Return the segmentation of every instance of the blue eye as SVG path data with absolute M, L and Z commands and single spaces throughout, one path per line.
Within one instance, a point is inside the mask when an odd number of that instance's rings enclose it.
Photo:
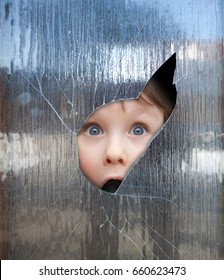
M 97 126 L 90 126 L 87 130 L 87 132 L 88 134 L 93 136 L 102 134 L 102 130 Z
M 131 129 L 131 130 L 130 134 L 134 135 L 138 135 L 136 136 L 141 135 L 142 135 L 146 133 L 146 129 L 142 126 L 141 125 L 137 125 L 135 126 Z

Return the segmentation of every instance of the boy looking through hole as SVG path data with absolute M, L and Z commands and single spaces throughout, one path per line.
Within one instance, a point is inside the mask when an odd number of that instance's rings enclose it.
M 107 104 L 99 108 L 90 115 L 77 135 L 79 159 L 80 168 L 85 177 L 95 186 L 103 190 L 111 192 L 115 192 L 131 168 L 139 158 L 143 155 L 151 140 L 159 131 L 165 122 L 169 117 L 175 105 L 176 90 L 171 81 L 171 88 L 170 85 L 170 79 L 166 90 L 171 94 L 172 98 L 168 98 L 164 95 L 163 86 L 161 87 L 158 78 L 159 76 L 161 81 L 161 67 L 147 84 L 139 97 L 135 99 L 123 100 Z M 173 79 L 173 73 L 171 78 Z

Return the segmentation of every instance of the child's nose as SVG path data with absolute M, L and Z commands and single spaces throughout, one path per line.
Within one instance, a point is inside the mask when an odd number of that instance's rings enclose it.
M 127 156 L 125 152 L 125 150 L 121 143 L 122 142 L 116 141 L 111 141 L 107 146 L 104 158 L 104 164 L 109 165 L 115 164 L 119 164 L 126 165 L 127 161 Z

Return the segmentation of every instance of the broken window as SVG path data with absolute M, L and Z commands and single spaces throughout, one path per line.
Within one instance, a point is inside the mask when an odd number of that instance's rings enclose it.
M 222 26 L 223 10 L 222 3 L 215 1 L 148 1 L 93 1 L 89 0 L 81 1 L 5 1 L 0 2 L 0 43 L 1 47 L 0 62 L 0 125 L 1 225 L 1 258 L 12 259 L 217 259 L 223 258 L 223 119 L 223 86 Z M 115 193 L 104 192 L 93 186 L 80 171 L 76 135 L 91 113 L 102 106 L 112 102 L 136 98 L 153 75 L 173 53 L 176 53 L 177 65 L 173 82 L 177 89 L 177 104 L 169 120 L 139 160 L 130 171 Z
M 169 118 L 174 108 L 176 100 L 176 89 L 173 83 L 173 79 L 176 62 L 175 54 L 165 62 L 156 72 L 144 88 L 137 98 L 131 99 L 120 100 L 116 102 L 112 102 L 98 108 L 87 119 L 78 133 L 77 138 L 79 161 L 79 165 L 85 177 L 94 185 L 102 190 L 114 193 L 116 192 L 128 173 L 134 165 L 142 156 L 152 140 L 159 132 Z

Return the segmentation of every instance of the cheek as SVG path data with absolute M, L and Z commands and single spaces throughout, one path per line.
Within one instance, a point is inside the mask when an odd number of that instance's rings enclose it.
M 97 153 L 96 149 L 92 148 L 92 146 L 90 145 L 85 144 L 81 144 L 81 141 L 78 141 L 78 152 L 79 162 L 80 168 L 84 175 L 89 178 L 90 177 L 94 174 L 95 170 L 98 165 L 98 158 L 96 153 Z
M 88 154 L 84 154 L 84 156 L 81 152 L 81 155 L 79 157 L 79 162 L 80 168 L 84 176 L 92 183 L 94 182 L 94 174 L 96 174 L 96 168 L 97 164 L 93 157 L 89 156 Z
M 147 148 L 152 137 L 150 136 L 146 136 L 141 138 L 141 137 L 134 139 L 130 142 L 129 154 L 129 158 L 132 164 L 140 157 L 141 157 L 143 153 L 144 153 Z

